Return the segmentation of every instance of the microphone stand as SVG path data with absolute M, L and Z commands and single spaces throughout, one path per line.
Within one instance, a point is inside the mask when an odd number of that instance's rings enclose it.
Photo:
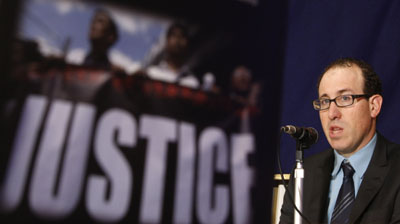
M 303 181 L 304 177 L 303 160 L 303 149 L 307 148 L 307 146 L 303 144 L 301 140 L 297 140 L 296 143 L 296 167 L 294 171 L 295 183 L 294 193 L 295 201 L 295 205 L 302 214 L 303 210 L 302 202 L 303 194 Z M 298 211 L 294 208 L 294 224 L 302 224 L 302 218 Z

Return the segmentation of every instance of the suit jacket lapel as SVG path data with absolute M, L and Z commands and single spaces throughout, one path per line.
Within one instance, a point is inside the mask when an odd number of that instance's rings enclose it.
M 307 206 L 308 215 L 312 221 L 323 222 L 327 212 L 327 207 L 328 203 L 327 196 L 329 192 L 329 188 L 330 184 L 331 174 L 333 167 L 334 156 L 332 150 L 329 150 L 325 156 L 319 160 L 314 162 L 318 163 L 317 167 L 313 170 L 308 170 L 309 174 L 310 174 L 309 179 L 305 182 L 308 186 L 309 192 L 310 195 L 304 195 L 306 203 L 304 206 Z
M 350 224 L 357 220 L 364 211 L 368 205 L 375 196 L 381 187 L 387 174 L 388 170 L 388 163 L 386 158 L 387 151 L 385 139 L 378 133 L 378 140 L 372 157 L 369 165 L 364 175 L 364 177 L 359 189 L 352 212 L 350 215 Z
M 322 189 L 319 202 L 319 209 L 320 207 L 319 216 L 319 220 L 322 221 L 324 220 L 327 214 L 328 200 L 329 191 L 331 178 L 331 174 L 333 165 L 333 157 L 331 161 L 326 163 L 323 167 L 320 167 L 318 172 L 319 172 L 321 180 L 321 189 Z

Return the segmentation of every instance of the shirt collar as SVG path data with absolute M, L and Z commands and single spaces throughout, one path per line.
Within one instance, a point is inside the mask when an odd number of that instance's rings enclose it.
M 335 150 L 334 149 L 335 160 L 334 164 L 334 168 L 332 172 L 332 177 L 335 178 L 338 173 L 339 173 L 341 165 L 344 159 L 348 160 L 355 171 L 355 175 L 356 175 L 361 179 L 362 179 L 365 172 L 372 157 L 376 143 L 377 139 L 377 135 L 375 132 L 375 134 L 368 144 L 348 158 L 344 157 L 341 155 Z M 367 161 L 369 162 L 364 162 Z

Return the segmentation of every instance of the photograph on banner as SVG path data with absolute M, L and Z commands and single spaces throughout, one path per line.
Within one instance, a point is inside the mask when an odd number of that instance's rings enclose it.
M 0 216 L 4 220 L 64 223 L 75 221 L 91 222 L 174 223 L 250 223 L 253 217 L 252 211 L 255 168 L 250 159 L 257 149 L 256 129 L 262 114 L 260 99 L 262 86 L 250 66 L 224 57 L 234 51 L 238 41 L 229 30 L 214 27 L 208 22 L 176 17 L 167 13 L 162 14 L 125 4 L 110 4 L 112 2 L 27 0 L 21 2 L 17 31 L 12 46 L 9 80 L 9 98 L 1 110 L 2 135 L 1 140 L 3 144 L 0 201 Z

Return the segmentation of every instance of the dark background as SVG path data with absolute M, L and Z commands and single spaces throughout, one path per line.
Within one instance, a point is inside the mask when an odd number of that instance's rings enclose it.
M 318 76 L 322 73 L 324 67 L 334 60 L 340 57 L 354 57 L 364 60 L 372 65 L 381 79 L 383 86 L 383 106 L 378 121 L 378 131 L 392 141 L 399 142 L 400 131 L 398 127 L 400 110 L 399 99 L 400 90 L 399 86 L 400 58 L 400 2 L 396 1 L 323 1 L 310 0 L 312 1 L 290 1 L 288 14 L 287 37 L 284 60 L 284 70 L 282 74 L 281 119 L 281 125 L 292 124 L 300 126 L 309 126 L 314 127 L 319 131 L 320 141 L 305 152 L 305 156 L 321 151 L 329 147 L 324 135 L 320 124 L 318 112 L 312 108 L 312 100 L 318 97 L 316 86 Z M 282 155 L 286 155 L 284 161 L 285 172 L 289 172 L 294 163 L 294 156 L 295 142 L 286 136 L 282 141 Z

